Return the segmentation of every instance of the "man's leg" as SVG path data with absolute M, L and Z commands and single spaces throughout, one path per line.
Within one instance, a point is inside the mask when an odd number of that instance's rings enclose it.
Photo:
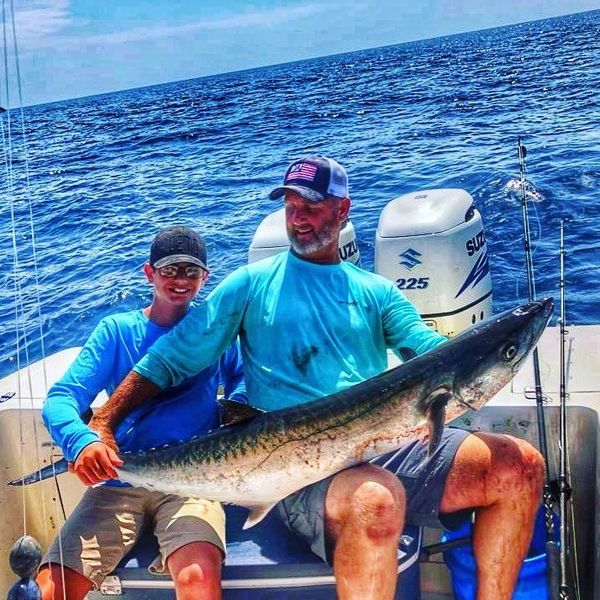
M 41 596 L 42 600 L 82 600 L 88 592 L 92 589 L 93 585 L 92 581 L 75 571 L 67 567 L 62 567 L 56 563 L 42 565 L 36 580 L 41 592 Z
M 477 600 L 510 600 L 522 562 L 527 553 L 531 541 L 536 513 L 540 503 L 544 476 L 544 462 L 539 452 L 527 442 L 505 435 L 478 433 L 466 438 L 459 447 L 447 477 L 440 508 L 440 513 L 449 513 L 476 506 L 473 545 L 477 564 L 478 586 Z
M 333 547 L 333 564 L 339 600 L 367 600 L 374 599 L 385 600 L 393 598 L 397 580 L 397 548 L 404 521 L 405 501 L 404 491 L 398 479 L 391 473 L 373 465 L 361 465 L 341 472 L 332 478 L 325 500 L 325 525 L 327 536 Z
M 167 567 L 175 584 L 177 600 L 221 600 L 221 567 L 225 553 L 225 515 L 220 503 L 196 498 L 185 498 L 157 493 L 155 497 L 155 534 L 158 538 L 161 554 L 150 567 L 150 571 L 161 572 Z

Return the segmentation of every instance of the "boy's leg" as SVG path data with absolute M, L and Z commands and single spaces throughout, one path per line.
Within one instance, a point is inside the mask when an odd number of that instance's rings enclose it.
M 122 558 L 131 548 L 138 537 L 144 523 L 144 499 L 146 492 L 135 488 L 101 486 L 87 489 L 82 499 L 65 523 L 59 534 L 44 557 L 37 580 L 42 592 L 42 600 L 61 599 L 78 599 L 93 587 L 98 588 L 106 575 L 114 569 Z
M 225 515 L 221 503 L 195 498 L 184 498 L 173 495 L 161 495 L 155 514 L 155 534 L 159 540 L 160 554 L 150 567 L 151 572 L 163 572 L 167 567 L 175 584 L 178 600 L 221 600 L 221 567 L 225 554 Z
M 220 548 L 209 542 L 192 542 L 171 553 L 167 559 L 167 565 L 176 587 L 176 593 L 178 600 L 221 600 L 221 567 L 223 560 L 223 554 Z
M 36 580 L 41 592 L 41 596 L 42 600 L 82 600 L 88 592 L 92 589 L 93 585 L 92 581 L 79 573 L 69 568 L 53 563 L 46 563 L 41 567 Z

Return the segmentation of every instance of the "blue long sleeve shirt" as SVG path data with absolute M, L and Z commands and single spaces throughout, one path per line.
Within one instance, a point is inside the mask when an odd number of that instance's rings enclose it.
M 304 403 L 341 390 L 381 373 L 387 368 L 387 347 L 398 352 L 405 347 L 418 355 L 447 341 L 423 322 L 415 308 L 389 280 L 348 263 L 325 265 L 308 262 L 289 252 L 283 252 L 267 259 L 239 268 L 219 284 L 202 304 L 192 311 L 169 333 L 156 342 L 133 369 L 162 388 L 180 384 L 185 378 L 205 368 L 239 335 L 250 404 L 265 410 L 272 410 Z
M 171 328 L 157 325 L 148 319 L 140 309 L 107 317 L 101 320 L 66 373 L 50 390 L 42 412 L 44 422 L 54 440 L 61 448 L 66 459 L 73 462 L 84 447 L 100 438 L 83 422 L 82 417 L 98 394 L 104 389 L 109 396 L 154 342 L 169 332 Z M 222 385 L 226 397 L 246 402 L 246 395 L 241 357 L 236 340 L 232 337 L 232 342 L 197 372 L 181 377 L 175 386 L 166 389 L 128 414 L 115 430 L 115 439 L 121 451 L 138 451 L 186 440 L 218 426 L 218 413 L 216 399 L 218 387 Z

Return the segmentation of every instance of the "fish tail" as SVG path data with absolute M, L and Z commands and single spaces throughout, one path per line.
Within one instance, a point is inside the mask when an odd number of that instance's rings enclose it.
M 22 486 L 31 484 L 68 471 L 68 461 L 63 458 L 39 470 L 33 472 L 21 478 L 8 482 L 8 485 L 15 486 Z

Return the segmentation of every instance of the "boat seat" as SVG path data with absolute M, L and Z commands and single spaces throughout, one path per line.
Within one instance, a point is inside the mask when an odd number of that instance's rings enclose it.
M 253 600 L 309 598 L 316 600 L 336 598 L 332 569 L 311 551 L 308 545 L 289 531 L 272 511 L 261 523 L 248 530 L 241 530 L 247 514 L 247 509 L 235 506 L 227 506 L 227 556 L 223 571 L 223 599 L 228 600 Z M 130 600 L 174 597 L 173 584 L 169 574 L 157 576 L 149 573 L 147 568 L 158 553 L 156 537 L 150 533 L 139 541 L 124 559 L 114 573 L 107 577 L 100 592 L 92 592 L 87 596 L 92 600 L 98 600 L 102 595 L 125 596 Z M 418 598 L 419 580 L 418 562 L 421 540 L 421 530 L 416 527 L 406 526 L 398 551 L 398 569 L 403 598 Z

